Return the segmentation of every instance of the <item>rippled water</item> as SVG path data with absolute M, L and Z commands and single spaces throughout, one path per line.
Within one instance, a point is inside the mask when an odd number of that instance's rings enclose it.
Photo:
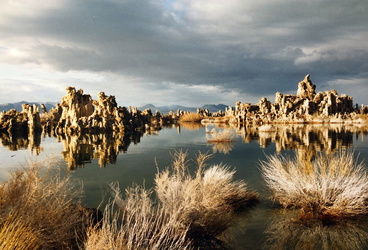
M 121 190 L 133 183 L 144 184 L 147 188 L 152 187 L 157 168 L 162 169 L 169 165 L 172 159 L 171 154 L 176 150 L 181 150 L 187 151 L 190 158 L 194 158 L 198 151 L 214 153 L 213 157 L 208 163 L 213 164 L 226 164 L 236 169 L 236 178 L 245 180 L 249 186 L 260 194 L 262 200 L 256 207 L 242 214 L 229 235 L 232 239 L 234 249 L 284 248 L 304 247 L 312 249 L 328 246 L 337 249 L 341 249 L 348 246 L 354 249 L 368 246 L 363 244 L 368 238 L 368 226 L 361 221 L 357 223 L 347 222 L 332 227 L 314 226 L 307 227 L 289 222 L 293 212 L 277 208 L 267 199 L 269 193 L 266 189 L 259 170 L 259 162 L 266 159 L 266 155 L 277 154 L 287 154 L 294 155 L 295 149 L 307 159 L 311 159 L 315 154 L 322 152 L 332 153 L 340 148 L 347 148 L 354 149 L 355 155 L 368 166 L 368 128 L 317 125 L 279 126 L 271 129 L 257 128 L 201 126 L 186 125 L 178 127 L 165 128 L 160 131 L 145 135 L 138 134 L 122 137 L 108 135 L 76 137 L 55 137 L 43 136 L 39 138 L 14 138 L 2 137 L 0 151 L 0 177 L 5 180 L 9 171 L 20 166 L 25 166 L 29 160 L 42 160 L 52 157 L 54 162 L 61 165 L 67 171 L 72 171 L 72 176 L 83 181 L 85 192 L 85 205 L 97 207 L 103 198 L 108 196 L 108 183 L 119 182 Z M 206 132 L 213 128 L 218 131 L 229 130 L 233 133 L 236 142 L 221 144 L 210 144 L 206 141 L 212 135 Z M 350 239 L 342 241 L 340 235 L 344 235 Z M 265 246 L 266 242 L 270 242 L 271 246 Z

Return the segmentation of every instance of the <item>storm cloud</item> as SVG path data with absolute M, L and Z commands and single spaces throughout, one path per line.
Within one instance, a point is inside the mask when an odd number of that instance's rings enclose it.
M 222 1 L 194 0 L 88 0 L 61 0 L 54 3 L 45 0 L 33 1 L 5 1 L 0 11 L 0 87 L 6 95 L 0 97 L 0 102 L 10 102 L 9 97 L 25 99 L 30 96 L 47 101 L 40 91 L 57 101 L 64 95 L 63 91 L 69 84 L 84 89 L 86 93 L 103 91 L 116 96 L 120 105 L 138 105 L 149 102 L 156 104 L 178 104 L 196 106 L 207 103 L 224 103 L 232 105 L 237 101 L 255 102 L 263 96 L 273 98 L 275 92 L 295 93 L 299 82 L 309 73 L 318 91 L 335 89 L 340 93 L 345 93 L 354 97 L 354 101 L 367 104 L 368 88 L 368 3 L 364 1 L 298 1 L 279 0 L 275 1 L 237 0 Z

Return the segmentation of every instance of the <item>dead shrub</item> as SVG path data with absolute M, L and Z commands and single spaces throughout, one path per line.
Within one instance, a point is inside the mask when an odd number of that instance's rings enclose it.
M 12 246 L 18 249 L 28 249 L 29 245 L 33 249 L 41 248 L 45 249 L 66 248 L 71 248 L 76 245 L 78 237 L 82 237 L 83 227 L 82 218 L 79 213 L 78 207 L 74 205 L 79 202 L 81 191 L 71 184 L 69 177 L 61 178 L 59 172 L 42 168 L 42 163 L 32 162 L 28 168 L 14 172 L 8 180 L 1 184 L 0 189 L 0 237 L 3 245 Z
M 261 162 L 261 166 L 264 179 L 268 187 L 272 192 L 272 199 L 279 202 L 283 207 L 288 208 L 290 207 L 301 208 L 303 218 L 318 218 L 323 219 L 327 218 L 332 219 L 337 218 L 357 216 L 368 212 L 368 178 L 365 167 L 362 163 L 358 163 L 354 160 L 353 151 L 340 151 L 334 154 L 330 155 L 319 154 L 313 162 L 306 162 L 299 158 L 287 158 L 275 155 L 267 157 L 267 161 Z

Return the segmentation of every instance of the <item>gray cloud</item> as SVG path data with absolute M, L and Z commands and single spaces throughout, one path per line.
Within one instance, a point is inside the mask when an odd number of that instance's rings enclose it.
M 161 83 L 169 82 L 173 84 L 218 86 L 223 91 L 236 91 L 241 94 L 257 97 L 269 96 L 277 92 L 295 92 L 299 81 L 303 79 L 306 74 L 310 73 L 319 90 L 333 86 L 333 82 L 345 79 L 360 79 L 360 87 L 362 79 L 368 81 L 368 45 L 363 40 L 368 40 L 368 16 L 368 3 L 364 1 L 275 1 L 269 2 L 232 0 L 228 1 L 183 0 L 171 1 L 128 0 L 122 1 L 98 1 L 64 0 L 56 9 L 51 7 L 36 9 L 25 15 L 18 15 L 10 11 L 4 11 L 0 29 L 0 46 L 9 49 L 14 47 L 25 53 L 22 57 L 8 58 L 6 62 L 46 65 L 57 71 L 90 71 L 99 73 L 108 72 L 118 75 L 141 79 L 145 83 L 153 83 L 157 90 L 166 88 Z

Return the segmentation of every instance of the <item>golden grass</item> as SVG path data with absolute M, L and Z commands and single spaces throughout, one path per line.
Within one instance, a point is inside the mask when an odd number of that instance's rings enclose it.
M 226 246 L 218 237 L 229 227 L 234 220 L 234 215 L 236 211 L 254 204 L 259 198 L 257 194 L 249 190 L 244 182 L 233 180 L 234 171 L 225 166 L 213 166 L 207 169 L 205 162 L 211 155 L 200 153 L 197 158 L 197 171 L 192 175 L 188 171 L 189 163 L 186 152 L 175 152 L 171 168 L 156 173 L 154 190 L 148 190 L 142 187 L 136 186 L 125 190 L 125 198 L 121 197 L 121 193 L 117 185 L 113 185 L 114 199 L 105 210 L 101 229 L 94 227 L 89 230 L 87 240 L 84 247 L 88 249 L 196 249 L 200 248 L 211 249 Z M 153 191 L 158 199 L 157 201 L 152 200 Z
M 192 176 L 188 169 L 187 153 L 180 151 L 175 153 L 172 166 L 163 171 L 156 174 L 155 183 L 155 189 L 148 190 L 142 187 L 136 186 L 125 190 L 124 199 L 117 185 L 111 185 L 115 197 L 105 208 L 102 221 L 96 225 L 89 221 L 92 211 L 79 206 L 81 191 L 71 184 L 73 184 L 68 176 L 62 178 L 58 171 L 42 168 L 40 163 L 33 162 L 27 169 L 14 172 L 9 179 L 0 185 L 0 249 L 139 249 L 185 249 L 222 247 L 226 245 L 218 238 L 234 222 L 235 212 L 252 205 L 259 200 L 258 194 L 249 190 L 244 181 L 233 181 L 235 171 L 226 166 L 216 165 L 207 168 L 205 163 L 211 155 L 199 153 L 197 160 L 197 170 Z M 158 200 L 151 199 L 155 190 Z
M 88 236 L 83 249 L 90 250 L 99 249 L 103 250 L 112 249 L 191 249 L 190 242 L 186 237 L 187 231 L 187 227 L 185 227 L 177 221 L 175 216 L 167 213 L 160 204 L 155 205 L 151 198 L 151 191 L 138 186 L 126 189 L 124 200 L 117 185 L 116 184 L 111 186 L 115 193 L 114 198 L 107 206 L 104 211 L 103 221 L 101 228 L 95 227 L 91 227 L 88 232 Z
M 211 166 L 207 170 L 205 162 L 210 158 L 210 155 L 199 153 L 197 160 L 197 169 L 193 176 L 190 174 L 188 169 L 189 163 L 186 152 L 179 151 L 174 153 L 174 160 L 171 167 L 163 171 L 156 174 L 155 181 L 156 186 L 155 189 L 159 199 L 168 213 L 175 214 L 184 225 L 189 226 L 188 236 L 194 241 L 194 245 L 198 245 L 205 244 L 207 247 L 214 243 L 219 243 L 218 237 L 230 226 L 234 218 L 234 212 L 254 204 L 259 198 L 257 193 L 249 190 L 244 181 L 234 181 L 233 178 L 235 171 L 226 166 L 220 165 Z
M 335 154 L 329 155 L 320 154 L 313 162 L 307 162 L 297 157 L 293 159 L 280 156 L 273 156 L 267 157 L 267 161 L 261 162 L 261 167 L 266 184 L 272 192 L 272 199 L 278 201 L 284 207 L 288 208 L 290 207 L 301 208 L 302 218 L 319 218 L 323 220 L 355 216 L 368 213 L 368 178 L 365 167 L 362 163 L 357 163 L 354 159 L 353 152 L 349 151 L 340 151 Z
M 61 178 L 58 173 L 52 173 L 50 169 L 41 175 L 41 164 L 33 162 L 28 168 L 23 170 L 12 173 L 11 178 L 0 185 L 0 237 L 1 241 L 0 246 L 8 246 L 4 249 L 36 249 L 40 248 L 45 249 L 62 249 L 74 247 L 77 239 L 82 233 L 82 218 L 78 212 L 78 207 L 72 205 L 79 200 L 80 191 L 72 188 L 69 184 L 69 177 Z
M 7 218 L 5 218 L 4 222 L 1 227 L 0 232 L 0 249 L 40 249 L 41 247 L 39 243 L 39 232 L 33 230 L 32 226 L 28 225 L 22 220 L 23 219 L 16 214 L 10 213 Z
M 187 113 L 185 114 L 180 116 L 179 121 L 182 122 L 201 122 L 201 121 L 204 117 L 201 115 L 197 113 Z

